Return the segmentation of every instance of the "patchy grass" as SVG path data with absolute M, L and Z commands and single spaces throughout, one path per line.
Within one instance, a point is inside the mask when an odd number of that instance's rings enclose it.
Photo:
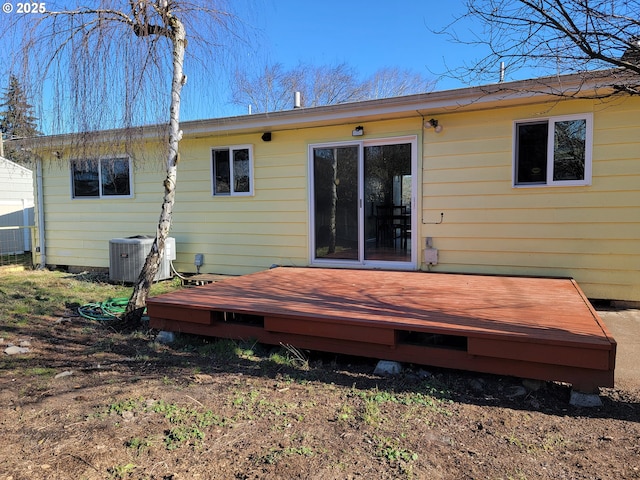
M 126 441 L 125 445 L 139 453 L 143 450 L 147 450 L 161 443 L 168 450 L 175 450 L 186 445 L 197 446 L 204 441 L 211 427 L 227 427 L 234 421 L 215 414 L 212 410 L 195 408 L 189 405 L 181 405 L 163 400 L 137 398 L 117 401 L 103 407 L 99 407 L 94 417 L 103 420 L 111 419 L 115 426 L 121 425 L 123 421 L 131 421 L 138 417 L 145 417 L 147 421 L 158 425 L 157 430 L 144 437 L 134 436 Z
M 29 321 L 39 317 L 67 316 L 75 314 L 74 309 L 82 305 L 102 302 L 115 298 L 128 298 L 132 292 L 132 288 L 128 286 L 111 284 L 107 282 L 106 275 L 91 273 L 72 274 L 58 271 L 36 270 L 13 271 L 9 270 L 2 272 L 2 281 L 0 285 L 0 318 L 5 319 L 5 326 L 22 326 L 27 325 Z M 155 295 L 179 288 L 179 282 L 158 282 L 152 286 L 151 294 Z
M 117 332 L 106 323 L 75 316 L 76 306 L 129 295 L 131 288 L 107 283 L 98 276 L 48 272 L 4 272 L 0 282 L 0 336 L 8 343 L 24 338 L 30 340 L 29 354 L 0 357 L 0 478 L 74 478 L 91 480 L 197 478 L 310 478 L 441 479 L 478 478 L 526 480 L 567 478 L 640 479 L 637 467 L 640 393 L 629 390 L 606 390 L 603 408 L 589 411 L 568 406 L 566 386 L 551 384 L 518 399 L 507 395 L 521 380 L 506 377 L 482 376 L 482 389 L 478 391 L 477 374 L 433 369 L 425 376 L 423 367 L 407 365 L 400 377 L 373 376 L 374 360 L 303 351 L 291 346 L 264 346 L 250 339 L 238 342 L 178 334 L 176 343 L 167 345 L 155 341 L 155 331 Z M 179 287 L 175 281 L 154 285 L 154 293 Z M 60 372 L 74 372 L 67 376 L 56 378 Z

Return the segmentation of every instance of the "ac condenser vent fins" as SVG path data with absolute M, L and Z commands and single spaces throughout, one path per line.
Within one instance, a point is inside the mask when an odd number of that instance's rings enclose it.
M 109 275 L 110 281 L 117 282 L 133 283 L 136 282 L 147 256 L 151 250 L 154 241 L 154 237 L 137 235 L 133 237 L 111 239 L 109 242 Z M 158 272 L 154 280 L 157 281 L 172 278 L 171 261 L 176 259 L 176 253 L 175 238 L 167 237 L 165 245 L 165 253 L 161 261 Z

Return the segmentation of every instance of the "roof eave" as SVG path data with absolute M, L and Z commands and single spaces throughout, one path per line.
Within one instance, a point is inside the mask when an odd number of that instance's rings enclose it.
M 219 133 L 237 133 L 278 130 L 323 125 L 331 125 L 415 116 L 425 117 L 438 114 L 486 109 L 494 107 L 539 103 L 562 97 L 586 98 L 590 96 L 611 94 L 615 91 L 610 84 L 603 84 L 602 79 L 611 77 L 607 71 L 587 78 L 582 74 L 553 77 L 546 77 L 537 79 L 447 90 L 397 97 L 309 108 L 303 108 L 278 112 L 184 122 L 180 125 L 185 135 L 194 136 L 209 135 Z
M 586 98 L 614 93 L 615 80 L 619 79 L 620 70 L 613 69 L 593 72 L 549 77 L 440 91 L 397 97 L 308 108 L 298 108 L 284 111 L 180 122 L 184 137 L 199 137 L 220 134 L 261 132 L 335 125 L 348 123 L 420 116 L 424 117 L 438 114 L 479 110 L 490 108 L 539 103 L 563 97 Z M 63 146 L 71 144 L 77 134 L 62 134 L 34 138 L 33 144 L 37 147 Z M 138 128 L 140 133 L 132 136 L 141 139 L 150 139 L 166 134 L 166 125 L 152 125 Z M 93 139 L 97 141 L 123 136 L 123 129 L 93 132 Z

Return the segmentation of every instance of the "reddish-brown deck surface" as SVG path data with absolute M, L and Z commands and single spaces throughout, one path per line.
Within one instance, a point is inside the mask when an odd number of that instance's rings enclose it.
M 616 343 L 576 283 L 570 279 L 558 279 L 385 271 L 302 268 L 277 268 L 163 295 L 148 300 L 151 327 L 228 338 L 251 338 L 271 344 L 287 343 L 302 348 L 367 356 L 444 367 L 568 382 L 578 389 L 591 391 L 600 386 L 613 386 Z

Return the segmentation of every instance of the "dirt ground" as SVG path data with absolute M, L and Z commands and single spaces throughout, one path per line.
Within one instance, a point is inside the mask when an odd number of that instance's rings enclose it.
M 640 392 L 635 386 L 601 390 L 602 408 L 577 408 L 568 404 L 568 386 L 408 365 L 400 376 L 390 378 L 374 375 L 375 360 L 339 356 L 184 336 L 169 345 L 156 342 L 156 332 L 117 333 L 108 324 L 79 317 L 71 309 L 41 316 L 27 325 L 3 326 L 3 349 L 11 343 L 30 350 L 17 355 L 0 354 L 0 479 L 356 479 L 640 479 Z

